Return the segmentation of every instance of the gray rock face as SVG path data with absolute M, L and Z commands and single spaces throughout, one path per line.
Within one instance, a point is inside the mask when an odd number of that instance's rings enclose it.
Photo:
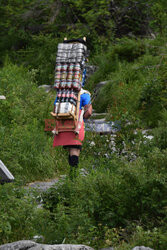
M 23 250 L 30 249 L 36 245 L 36 243 L 32 241 L 26 240 L 24 241 L 20 241 L 7 244 L 2 245 L 0 246 L 0 250 Z
M 5 96 L 1 95 L 0 96 L 0 100 L 5 100 L 7 98 Z
M 37 190 L 42 192 L 45 191 L 50 188 L 59 181 L 57 180 L 59 179 L 55 179 L 48 181 L 44 182 L 43 180 L 43 182 L 39 182 L 29 183 L 27 187 L 26 185 L 26 189 L 31 189 L 29 188 L 37 189 Z
M 98 68 L 96 66 L 87 64 L 86 66 L 87 74 L 86 73 L 87 79 L 93 74 L 97 71 Z
M 97 89 L 102 87 L 106 85 L 108 83 L 112 81 L 109 80 L 107 81 L 103 81 L 97 84 L 96 87 Z
M 89 247 L 90 246 L 80 245 L 63 244 L 57 245 L 53 245 L 39 244 L 32 241 L 26 240 L 21 240 L 23 241 L 19 241 L 3 245 L 0 246 L 0 250 L 93 250 L 93 248 Z
M 112 81 L 110 80 L 106 81 L 103 81 L 98 83 L 95 88 L 94 91 L 93 95 L 94 97 L 95 100 L 99 94 L 101 88 L 102 88 L 108 83 Z
M 0 250 L 94 250 L 94 249 L 88 246 L 82 245 L 63 244 L 57 245 L 56 245 L 38 244 L 38 243 L 28 240 L 23 240 L 19 241 L 2 245 L 0 246 Z M 132 249 L 133 250 L 155 250 L 148 247 L 142 246 L 137 246 Z M 110 247 L 106 248 L 102 248 L 101 250 L 114 250 L 114 248 Z
M 51 85 L 41 85 L 37 87 L 39 88 L 43 88 L 47 94 L 49 92 L 53 89 L 53 86 Z
M 153 249 L 148 247 L 142 246 L 137 246 L 132 249 L 133 250 L 153 250 Z
M 106 248 L 99 249 L 102 250 L 114 250 L 114 248 L 110 247 Z
M 106 119 L 90 119 L 85 121 L 85 129 L 86 131 L 90 131 L 102 134 L 107 134 L 114 133 L 120 130 L 121 129 L 120 122 L 108 122 L 104 120 Z

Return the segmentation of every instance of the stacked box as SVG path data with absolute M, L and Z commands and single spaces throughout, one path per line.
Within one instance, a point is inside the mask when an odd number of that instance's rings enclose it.
M 69 113 L 67 112 L 75 113 L 75 108 L 77 104 L 77 100 L 78 94 L 82 86 L 83 77 L 85 70 L 85 64 L 87 52 L 87 48 L 84 44 L 80 43 L 76 42 L 78 43 L 62 43 L 58 44 L 58 48 L 56 60 L 54 89 L 55 87 L 57 90 L 57 101 L 55 107 L 55 113 Z
M 84 44 L 80 43 L 60 43 L 59 45 L 58 43 L 58 48 L 56 60 L 55 75 L 55 81 L 54 86 L 56 89 L 65 88 L 71 89 L 72 88 L 76 89 L 78 91 L 81 89 L 82 85 L 82 77 L 85 65 L 85 61 L 87 53 L 87 48 Z
M 60 43 L 59 45 L 58 43 L 58 48 L 56 60 L 56 63 L 83 63 L 81 62 L 85 59 L 87 52 L 87 48 L 84 44 L 80 43 Z

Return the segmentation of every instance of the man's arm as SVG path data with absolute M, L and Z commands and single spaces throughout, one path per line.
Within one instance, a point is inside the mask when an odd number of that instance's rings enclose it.
M 92 114 L 92 107 L 90 95 L 88 93 L 84 93 L 83 95 L 82 104 L 84 108 L 84 113 L 83 117 L 84 119 L 88 119 Z

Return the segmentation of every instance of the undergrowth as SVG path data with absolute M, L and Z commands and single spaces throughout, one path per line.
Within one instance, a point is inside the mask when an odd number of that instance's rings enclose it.
M 90 89 L 94 88 L 99 81 L 106 80 L 109 82 L 100 90 L 94 106 L 98 112 L 103 112 L 108 111 L 108 120 L 119 120 L 123 117 L 130 119 L 134 118 L 141 120 L 144 126 L 150 127 L 154 127 L 158 125 L 158 121 L 161 120 L 161 114 L 162 110 L 167 108 L 167 101 L 166 96 L 167 92 L 166 83 L 166 66 L 167 58 L 165 52 L 166 37 L 159 37 L 154 40 L 142 39 L 144 40 L 126 39 L 121 39 L 119 40 L 109 48 L 105 55 L 99 55 L 94 62 L 99 66 L 98 70 L 90 80 Z
M 7 99 L 0 102 L 0 114 L 1 118 L 0 123 L 0 136 L 1 140 L 0 147 L 0 158 L 13 174 L 17 180 L 21 180 L 25 182 L 46 178 L 50 178 L 59 173 L 60 165 L 64 165 L 58 160 L 63 151 L 58 149 L 56 154 L 52 146 L 53 140 L 52 134 L 44 131 L 45 125 L 45 119 L 52 118 L 49 114 L 53 107 L 53 99 L 55 95 L 54 91 L 49 97 L 43 90 L 38 88 L 34 80 L 35 71 L 28 71 L 24 68 L 9 64 L 0 70 L 0 91 Z
M 165 38 L 158 38 L 153 40 L 143 39 L 144 40 L 124 39 L 117 40 L 113 46 L 108 48 L 106 54 L 92 59 L 98 65 L 99 69 L 91 78 L 89 88 L 91 92 L 98 82 L 105 80 L 109 81 L 100 92 L 94 105 L 97 111 L 107 111 L 107 120 L 112 121 L 119 121 L 120 129 L 115 134 L 99 135 L 92 132 L 87 132 L 80 157 L 80 161 L 76 179 L 71 181 L 69 177 L 68 153 L 61 148 L 52 149 L 53 137 L 51 132 L 44 132 L 44 120 L 50 118 L 49 112 L 52 111 L 55 92 L 46 93 L 37 86 L 41 83 L 35 81 L 39 77 L 34 57 L 34 69 L 26 69 L 23 65 L 19 67 L 8 62 L 0 71 L 0 93 L 6 96 L 6 100 L 0 101 L 0 158 L 16 178 L 15 184 L 7 184 L 0 186 L 0 244 L 23 239 L 31 239 L 35 236 L 41 236 L 38 241 L 43 243 L 54 244 L 68 243 L 89 245 L 97 249 L 104 247 L 113 247 L 117 249 L 131 249 L 137 245 L 144 245 L 159 250 L 164 250 L 166 246 L 167 192 L 166 180 L 167 170 L 167 140 L 166 127 L 167 123 L 166 72 Z M 21 186 L 31 181 L 48 179 L 63 174 L 67 175 L 52 188 L 42 195 L 43 203 L 43 208 L 37 208 L 38 193 L 32 194 Z M 39 76 L 49 73 L 48 69 L 42 73 L 43 65 Z M 40 39 L 33 42 L 41 43 Z M 41 57 L 45 55 L 46 49 Z

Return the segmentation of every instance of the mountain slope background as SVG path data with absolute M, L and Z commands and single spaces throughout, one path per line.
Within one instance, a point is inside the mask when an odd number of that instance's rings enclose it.
M 12 184 L 6 184 L 0 187 L 0 244 L 23 239 L 31 239 L 36 235 L 42 235 L 38 242 L 53 244 L 63 243 L 86 244 L 96 248 L 112 246 L 116 249 L 131 249 L 136 245 L 144 245 L 158 250 L 165 249 L 166 244 L 167 192 L 166 182 L 167 168 L 167 134 L 166 130 L 167 120 L 167 58 L 166 5 L 165 1 L 141 1 L 125 0 L 119 1 L 47 0 L 2 1 L 0 7 L 0 50 L 1 54 L 0 83 L 0 94 L 6 96 L 6 100 L 0 101 L 0 158 L 16 178 L 16 182 Z M 53 91 L 46 93 L 37 86 L 44 84 L 53 84 L 57 44 L 62 41 L 64 37 L 70 38 L 87 36 L 90 53 L 89 63 L 97 66 L 97 70 L 88 81 L 86 86 L 92 94 L 99 81 L 109 81 L 100 91 L 98 96 L 93 105 L 97 112 L 107 112 L 106 119 L 110 121 L 121 121 L 121 130 L 115 134 L 114 149 L 112 145 L 112 138 L 109 134 L 101 136 L 90 132 L 87 133 L 80 159 L 80 167 L 85 169 L 89 173 L 86 177 L 79 175 L 73 183 L 68 177 L 65 181 L 43 194 L 44 207 L 40 208 L 36 206 L 37 192 L 33 196 L 22 187 L 27 183 L 37 180 L 45 180 L 58 177 L 63 174 L 69 174 L 69 168 L 67 160 L 67 153 L 60 148 L 53 149 L 52 144 L 53 138 L 50 132 L 44 132 L 44 120 L 50 118 L 49 112 L 53 109 L 53 103 L 56 93 Z M 152 136 L 151 140 L 146 137 L 143 130 Z

